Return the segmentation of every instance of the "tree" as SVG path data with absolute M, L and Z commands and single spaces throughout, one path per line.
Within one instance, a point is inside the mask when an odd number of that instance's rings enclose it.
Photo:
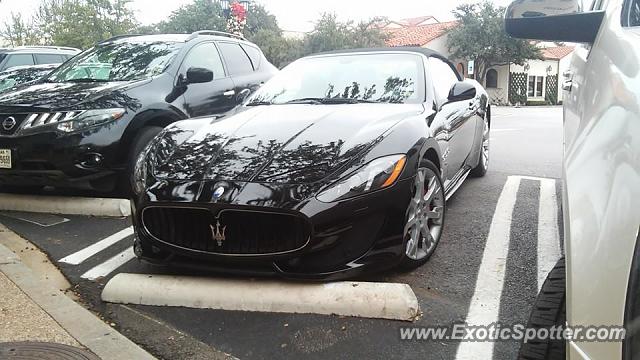
M 384 46 L 387 35 L 378 27 L 374 26 L 380 19 L 376 19 L 366 22 L 362 22 L 355 24 L 353 21 L 343 22 L 338 21 L 336 13 L 324 13 L 316 24 L 312 32 L 306 35 L 304 41 L 304 53 L 309 54 L 318 52 L 345 49 L 367 47 L 379 47 Z
M 28 45 L 34 45 L 39 43 L 39 33 L 33 23 L 24 20 L 21 14 L 11 13 L 10 20 L 4 24 L 4 27 L 0 29 L 0 38 L 4 39 L 12 47 Z
M 505 11 L 505 7 L 497 7 L 488 1 L 476 4 L 464 4 L 457 7 L 453 12 L 460 25 L 453 27 L 448 33 L 447 45 L 453 58 L 475 60 L 476 78 L 479 82 L 484 84 L 487 71 L 492 67 L 513 63 L 523 65 L 528 59 L 541 59 L 541 51 L 528 41 L 513 38 L 507 35 L 504 29 L 503 15 Z
M 267 29 L 262 29 L 250 36 L 250 40 L 259 46 L 271 63 L 277 67 L 281 68 L 304 55 L 303 48 L 303 44 L 301 40 L 287 38 L 283 36 L 281 31 L 279 32 Z
M 182 6 L 173 12 L 166 21 L 161 22 L 155 26 L 160 33 L 191 33 L 201 30 L 205 30 L 226 31 L 226 21 L 224 17 L 222 9 L 219 2 L 210 0 L 194 0 L 193 3 Z
M 131 0 L 43 0 L 30 21 L 23 20 L 21 16 L 13 15 L 11 20 L 0 33 L 0 37 L 14 45 L 47 45 L 70 46 L 80 48 L 87 48 L 100 41 L 113 36 L 129 33 L 137 25 L 133 12 L 127 7 Z

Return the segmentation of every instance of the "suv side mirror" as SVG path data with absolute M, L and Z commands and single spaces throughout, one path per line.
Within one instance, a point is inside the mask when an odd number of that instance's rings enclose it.
M 505 16 L 505 31 L 514 38 L 584 43 L 593 43 L 597 35 L 605 13 L 604 11 L 596 11 L 582 12 L 581 0 L 515 0 L 508 7 Z
M 187 70 L 186 80 L 188 84 L 206 83 L 213 81 L 214 75 L 212 71 L 204 68 L 198 68 L 192 67 Z
M 461 81 L 454 84 L 450 90 L 447 102 L 454 102 L 467 100 L 471 100 L 475 98 L 477 94 L 476 87 L 471 83 L 465 81 Z

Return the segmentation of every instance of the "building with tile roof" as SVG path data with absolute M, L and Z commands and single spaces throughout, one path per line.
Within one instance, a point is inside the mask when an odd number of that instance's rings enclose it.
M 496 104 L 535 103 L 562 103 L 561 76 L 569 66 L 570 55 L 575 47 L 564 45 L 558 45 L 553 43 L 537 42 L 536 46 L 541 47 L 543 60 L 530 60 L 523 67 L 513 64 L 496 67 L 488 70 L 484 84 L 491 97 L 491 101 Z M 450 52 L 447 46 L 447 31 L 457 25 L 457 21 L 441 22 L 431 16 L 424 16 L 415 18 L 390 21 L 380 27 L 390 35 L 386 45 L 393 47 L 410 46 L 426 47 L 437 51 L 450 58 Z M 461 75 L 468 77 L 469 59 L 452 59 Z

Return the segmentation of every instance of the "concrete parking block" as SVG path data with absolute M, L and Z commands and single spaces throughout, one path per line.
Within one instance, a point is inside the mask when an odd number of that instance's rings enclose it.
M 89 198 L 69 197 L 63 197 L 36 195 L 3 194 L 0 194 L 0 211 L 13 211 L 43 213 L 73 215 L 78 215 L 108 217 L 126 217 L 131 215 L 130 204 L 128 200 L 120 199 Z
M 285 282 L 189 277 L 134 274 L 118 274 L 108 282 L 102 293 L 102 300 L 113 303 L 228 310 L 237 311 L 286 313 L 320 314 L 413 321 L 419 316 L 420 311 L 417 298 L 409 285 L 393 283 L 341 282 L 325 284 L 309 284 Z

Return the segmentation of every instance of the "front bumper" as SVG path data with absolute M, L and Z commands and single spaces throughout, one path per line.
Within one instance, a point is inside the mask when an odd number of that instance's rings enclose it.
M 103 126 L 72 134 L 66 134 L 50 131 L 22 136 L 0 136 L 0 149 L 10 149 L 12 161 L 11 169 L 0 169 L 0 185 L 8 185 L 16 187 L 29 186 L 46 186 L 103 191 L 109 191 L 113 189 L 118 171 L 122 170 L 123 166 L 118 164 L 118 150 L 120 140 L 119 131 L 112 129 L 107 129 Z
M 333 280 L 355 277 L 392 268 L 401 261 L 404 250 L 404 234 L 405 214 L 411 195 L 413 179 L 406 179 L 385 190 L 374 192 L 357 198 L 330 204 L 320 202 L 311 196 L 301 200 L 295 200 L 296 194 L 309 193 L 298 186 L 248 183 L 228 185 L 233 189 L 227 197 L 216 203 L 209 201 L 211 190 L 218 184 L 178 183 L 169 183 L 161 190 L 155 190 L 134 201 L 133 219 L 137 237 L 135 247 L 138 257 L 145 261 L 157 264 L 209 270 L 220 272 L 259 275 L 276 275 L 287 278 L 317 280 Z M 215 224 L 215 215 L 223 209 L 238 211 L 280 213 L 303 217 L 310 226 L 309 238 L 303 247 L 284 253 L 231 255 L 196 251 L 161 240 L 152 235 L 145 225 L 141 214 L 149 207 L 207 208 L 211 210 L 211 225 Z M 172 199 L 179 191 L 182 195 L 178 201 Z

